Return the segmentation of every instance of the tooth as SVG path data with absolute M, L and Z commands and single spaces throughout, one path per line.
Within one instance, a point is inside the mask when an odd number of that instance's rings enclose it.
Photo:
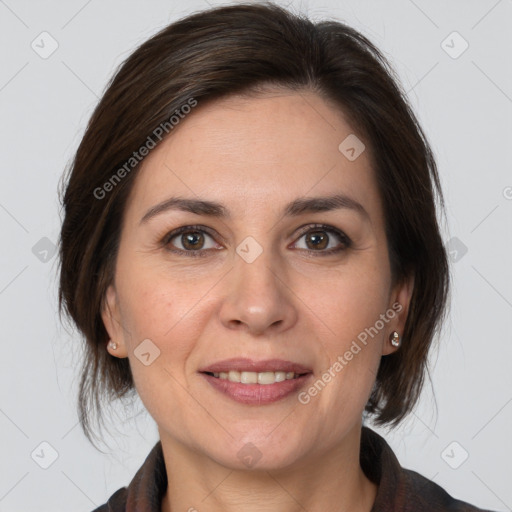
M 244 371 L 242 372 L 241 373 L 241 383 L 248 384 L 256 384 L 258 380 L 258 374 L 255 372 L 248 372 Z
M 261 372 L 257 374 L 257 380 L 259 384 L 273 384 L 275 381 L 275 373 L 273 372 Z
M 228 376 L 228 380 L 232 382 L 237 382 L 238 384 L 241 380 L 241 373 L 238 371 L 229 371 Z
M 280 371 L 276 372 L 275 373 L 275 382 L 281 382 L 285 380 L 286 380 L 286 372 Z
M 266 385 L 292 379 L 296 377 L 295 372 L 286 372 L 282 371 L 272 372 L 255 372 L 230 370 L 229 372 L 213 372 L 214 377 L 215 377 L 237 383 L 250 384 L 257 384 Z

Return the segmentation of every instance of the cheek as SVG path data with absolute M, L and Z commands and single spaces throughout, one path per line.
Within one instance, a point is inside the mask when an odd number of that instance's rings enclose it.
M 121 314 L 133 377 L 137 391 L 150 411 L 159 405 L 157 398 L 165 389 L 174 388 L 178 395 L 181 388 L 187 386 L 185 379 L 187 371 L 186 365 L 205 329 L 211 313 L 212 303 L 204 297 L 205 291 L 211 288 L 211 284 L 203 279 L 189 279 L 185 281 L 157 267 L 149 268 L 139 263 L 136 268 L 124 268 L 124 278 L 120 283 L 118 291 L 121 298 Z M 142 357 L 146 352 L 151 355 Z
M 369 265 L 350 266 L 334 274 L 329 275 L 315 286 L 314 291 L 310 289 L 307 296 L 312 309 L 318 318 L 322 320 L 331 336 L 334 345 L 338 344 L 341 350 L 349 342 L 374 324 L 386 310 L 389 291 L 389 277 L 384 266 Z
M 182 293 L 183 285 L 167 278 L 161 273 L 143 272 L 140 267 L 136 275 L 125 281 L 122 305 L 122 317 L 128 332 L 127 341 L 130 365 L 136 390 L 143 404 L 158 424 L 164 424 L 169 416 L 169 410 L 173 411 L 173 419 L 179 426 L 197 405 L 186 391 L 188 387 L 186 376 L 186 364 L 194 350 L 196 341 L 204 329 L 204 322 L 208 315 L 205 310 L 208 306 L 207 302 L 199 301 L 202 295 L 198 286 L 186 287 L 187 293 Z
M 196 315 L 196 321 L 193 325 L 194 331 L 200 327 L 200 318 L 196 313 L 207 305 L 207 301 L 201 300 L 205 292 L 205 286 L 204 279 L 188 279 L 184 280 L 175 272 L 171 272 L 161 265 L 149 266 L 142 261 L 133 263 L 123 269 L 122 287 L 119 291 L 122 306 L 121 315 L 131 335 L 131 345 L 138 343 L 143 339 L 152 339 L 159 347 L 163 351 L 168 349 L 169 342 L 172 341 L 173 348 L 180 350 L 176 343 L 185 338 L 176 336 L 185 324 L 190 324 L 189 318 Z M 189 331 L 189 338 L 193 339 L 193 332 Z
M 322 372 L 319 378 L 325 385 L 318 383 L 317 388 L 323 390 L 317 395 L 323 405 L 334 404 L 346 411 L 350 410 L 356 412 L 363 408 L 371 391 L 376 375 L 382 352 L 382 345 L 389 330 L 387 324 L 380 319 L 387 309 L 388 280 L 385 271 L 378 267 L 367 266 L 364 272 L 359 272 L 354 268 L 338 274 L 336 278 L 323 283 L 323 294 L 318 287 L 314 294 L 310 294 L 308 303 L 314 312 L 313 319 L 317 330 L 321 333 L 318 337 L 323 349 Z

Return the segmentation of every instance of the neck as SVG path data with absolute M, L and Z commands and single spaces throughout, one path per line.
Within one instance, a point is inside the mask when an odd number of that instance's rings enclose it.
M 370 512 L 378 489 L 364 474 L 359 463 L 359 455 L 361 430 L 359 425 L 344 438 L 340 444 L 332 449 L 297 461 L 290 467 L 271 470 L 234 470 L 220 464 L 205 455 L 192 450 L 175 440 L 161 435 L 162 445 L 168 479 L 168 486 L 161 508 L 162 512 L 181 510 L 192 512 L 233 512 L 243 510 L 247 512 L 273 510 L 279 512 L 328 511 L 350 510 L 354 512 Z

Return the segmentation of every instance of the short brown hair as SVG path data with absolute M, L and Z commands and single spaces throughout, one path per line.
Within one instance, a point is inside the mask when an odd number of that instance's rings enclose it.
M 202 11 L 171 24 L 152 37 L 131 54 L 114 75 L 93 114 L 65 179 L 65 190 L 60 190 L 64 213 L 60 241 L 60 274 L 59 309 L 65 311 L 85 337 L 85 355 L 78 398 L 81 426 L 91 441 L 90 415 L 95 410 L 101 419 L 101 398 L 122 398 L 135 388 L 128 360 L 111 357 L 105 347 L 108 337 L 100 314 L 108 285 L 112 284 L 125 204 L 140 165 L 126 170 L 126 163 L 151 134 L 192 98 L 200 104 L 234 94 L 249 93 L 267 85 L 298 91 L 311 90 L 336 106 L 347 116 L 352 127 L 369 144 L 383 205 L 393 284 L 414 275 L 414 287 L 400 351 L 382 358 L 374 388 L 366 408 L 378 424 L 396 425 L 414 407 L 423 384 L 429 347 L 445 316 L 449 284 L 448 263 L 436 216 L 436 201 L 444 209 L 444 202 L 435 162 L 429 145 L 386 60 L 371 42 L 352 28 L 335 21 L 314 22 L 272 4 L 240 4 Z M 125 173 L 103 193 L 96 192 L 124 165 Z

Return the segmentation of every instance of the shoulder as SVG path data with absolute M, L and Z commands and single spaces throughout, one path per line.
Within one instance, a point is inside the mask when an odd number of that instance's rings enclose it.
M 371 512 L 430 512 L 434 510 L 438 512 L 492 512 L 488 510 L 480 509 L 463 501 L 453 498 L 442 487 L 414 471 L 403 468 L 387 442 L 373 430 L 363 427 L 362 431 L 360 459 L 361 466 L 368 478 L 378 486 L 376 499 Z
M 100 506 L 91 512 L 125 512 L 127 500 L 128 490 L 125 486 L 117 491 L 109 498 L 108 502 Z
M 402 485 L 399 492 L 403 494 L 397 496 L 397 500 L 403 500 L 402 508 L 403 512 L 411 512 L 434 510 L 441 512 L 491 512 L 491 511 L 478 508 L 466 502 L 454 498 L 445 491 L 442 487 L 414 471 L 405 469 L 401 469 L 402 479 Z
M 167 478 L 161 442 L 158 441 L 149 454 L 142 465 L 138 470 L 128 486 L 119 489 L 109 498 L 107 502 L 91 512 L 125 512 L 127 509 L 132 510 L 159 511 L 161 508 L 161 502 L 167 488 Z

